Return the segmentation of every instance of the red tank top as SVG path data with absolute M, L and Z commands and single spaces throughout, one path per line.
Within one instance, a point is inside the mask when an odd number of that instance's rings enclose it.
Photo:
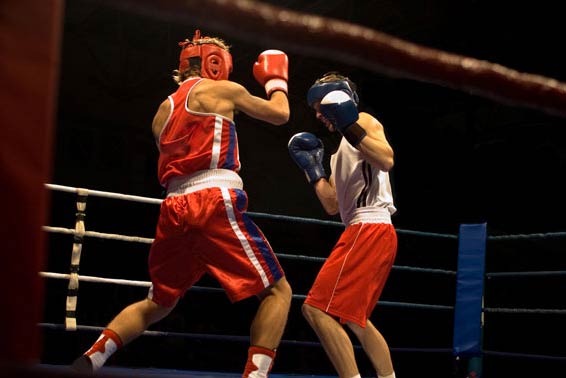
M 212 113 L 203 113 L 192 111 L 188 108 L 188 98 L 192 88 L 200 82 L 202 78 L 195 78 L 184 81 L 177 91 L 168 97 L 171 104 L 171 111 L 170 116 L 163 129 L 159 138 L 159 146 L 160 154 L 158 164 L 158 178 L 161 185 L 167 188 L 167 181 L 173 177 L 189 175 L 197 171 L 211 169 L 226 169 L 239 172 L 240 168 L 239 154 L 236 130 L 233 121 L 220 115 Z

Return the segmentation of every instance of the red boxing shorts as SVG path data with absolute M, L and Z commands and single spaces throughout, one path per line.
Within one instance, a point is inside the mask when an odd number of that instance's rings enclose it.
M 382 292 L 395 259 L 397 248 L 397 236 L 393 225 L 377 223 L 357 223 L 347 227 L 343 233 L 319 272 L 312 287 L 307 296 L 305 303 L 310 305 L 338 318 L 341 324 L 351 322 L 365 328 L 368 318 L 375 307 Z
M 160 305 L 169 307 L 201 278 L 206 272 L 215 278 L 225 290 L 232 303 L 258 294 L 285 275 L 271 247 L 261 231 L 246 213 L 248 202 L 247 195 L 243 190 L 214 187 L 200 190 L 187 194 L 172 196 L 165 199 L 161 205 L 155 240 L 151 247 L 149 258 L 149 271 L 152 283 L 148 298 Z

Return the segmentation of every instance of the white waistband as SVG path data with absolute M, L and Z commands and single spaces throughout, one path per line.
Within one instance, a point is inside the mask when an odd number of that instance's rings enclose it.
M 387 208 L 373 207 L 365 207 L 363 208 L 359 208 L 353 211 L 349 222 L 347 222 L 347 225 L 351 225 L 357 223 L 380 223 L 391 224 L 391 214 Z
M 241 178 L 236 172 L 225 169 L 212 169 L 199 171 L 187 176 L 174 177 L 168 181 L 167 190 L 167 197 L 176 196 L 190 193 L 207 188 L 216 187 L 239 189 L 243 189 L 243 182 Z

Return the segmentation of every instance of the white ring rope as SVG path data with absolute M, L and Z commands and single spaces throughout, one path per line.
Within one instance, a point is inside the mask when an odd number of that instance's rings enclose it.
M 126 286 L 149 287 L 151 286 L 151 282 L 147 281 L 142 281 L 122 279 L 105 278 L 101 277 L 83 275 L 79 275 L 78 278 L 81 281 L 87 282 L 104 283 L 109 283 Z M 67 274 L 48 272 L 40 272 L 40 276 L 45 278 L 62 279 L 69 279 L 71 275 Z
M 133 236 L 127 236 L 118 234 L 114 234 L 104 233 L 92 231 L 85 231 L 83 235 L 88 237 L 92 237 L 104 239 L 118 240 L 122 241 L 143 243 L 148 244 L 152 243 L 154 239 L 153 238 L 149 238 Z M 43 226 L 43 230 L 48 232 L 64 234 L 71 234 L 76 235 L 77 233 L 74 229 L 62 228 L 61 227 Z
M 161 204 L 163 200 L 154 198 L 131 195 L 127 195 L 118 193 L 108 192 L 93 190 L 71 187 L 59 185 L 51 184 L 45 184 L 46 187 L 53 190 L 66 192 L 73 193 L 77 193 L 80 191 L 85 191 L 86 195 L 100 197 L 116 199 L 138 202 L 153 204 Z

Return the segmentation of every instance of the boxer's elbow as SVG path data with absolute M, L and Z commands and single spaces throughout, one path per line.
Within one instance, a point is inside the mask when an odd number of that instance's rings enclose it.
M 272 123 L 277 126 L 282 125 L 288 123 L 288 122 L 290 118 L 290 111 L 288 107 L 286 108 L 282 108 L 277 110 L 277 111 L 274 115 Z

